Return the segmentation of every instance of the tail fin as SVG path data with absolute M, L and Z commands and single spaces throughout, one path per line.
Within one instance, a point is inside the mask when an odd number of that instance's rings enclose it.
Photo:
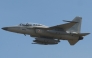
M 80 33 L 81 27 L 81 25 L 82 17 L 77 17 L 79 16 L 75 17 L 72 21 L 77 22 L 79 22 L 75 24 L 75 25 L 68 29 L 68 31 L 73 32 L 75 32 Z

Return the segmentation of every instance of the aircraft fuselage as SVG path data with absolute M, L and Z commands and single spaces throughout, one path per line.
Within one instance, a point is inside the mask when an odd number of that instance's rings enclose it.
M 7 31 L 18 33 L 25 34 L 26 36 L 26 34 L 31 36 L 32 37 L 46 37 L 56 39 L 66 40 L 75 38 L 75 39 L 79 38 L 71 35 L 68 35 L 71 33 L 66 33 L 68 32 L 62 30 L 62 31 L 49 30 L 37 29 L 32 27 L 20 26 L 13 26 L 11 27 L 4 27 L 7 28 Z

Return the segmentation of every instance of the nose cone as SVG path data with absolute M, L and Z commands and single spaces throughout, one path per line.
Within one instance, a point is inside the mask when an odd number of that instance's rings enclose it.
M 8 27 L 4 27 L 1 29 L 5 30 L 8 30 Z

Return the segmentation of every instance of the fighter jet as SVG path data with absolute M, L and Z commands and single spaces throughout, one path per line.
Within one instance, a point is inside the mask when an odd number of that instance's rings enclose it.
M 64 22 L 68 22 L 67 23 L 54 26 L 48 26 L 40 24 L 34 23 L 30 23 L 22 24 L 22 23 L 16 26 L 3 27 L 2 29 L 8 31 L 16 33 L 23 34 L 26 36 L 26 35 L 30 35 L 30 37 L 34 37 L 35 39 L 35 41 L 34 39 L 32 44 L 37 44 L 48 45 L 52 45 L 60 43 L 61 40 L 67 40 L 68 41 L 70 45 L 75 45 L 79 40 L 83 40 L 85 38 L 83 37 L 87 35 L 91 33 L 82 33 L 80 32 L 81 28 L 82 17 L 77 16 L 71 21 L 63 20 Z

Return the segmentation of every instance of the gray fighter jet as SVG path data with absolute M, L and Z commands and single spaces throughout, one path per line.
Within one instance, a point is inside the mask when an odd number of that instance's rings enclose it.
M 71 21 L 62 20 L 65 22 L 67 22 L 67 23 L 54 26 L 49 27 L 41 24 L 30 24 L 28 23 L 24 24 L 20 24 L 16 26 L 4 27 L 1 29 L 8 31 L 22 34 L 26 35 L 30 35 L 30 36 L 35 38 L 35 41 L 34 39 L 32 44 L 36 44 L 49 45 L 57 44 L 62 40 L 67 40 L 68 41 L 70 45 L 75 45 L 79 40 L 83 40 L 84 36 L 88 35 L 89 34 L 91 33 L 80 33 L 81 25 L 82 17 L 77 16 Z

